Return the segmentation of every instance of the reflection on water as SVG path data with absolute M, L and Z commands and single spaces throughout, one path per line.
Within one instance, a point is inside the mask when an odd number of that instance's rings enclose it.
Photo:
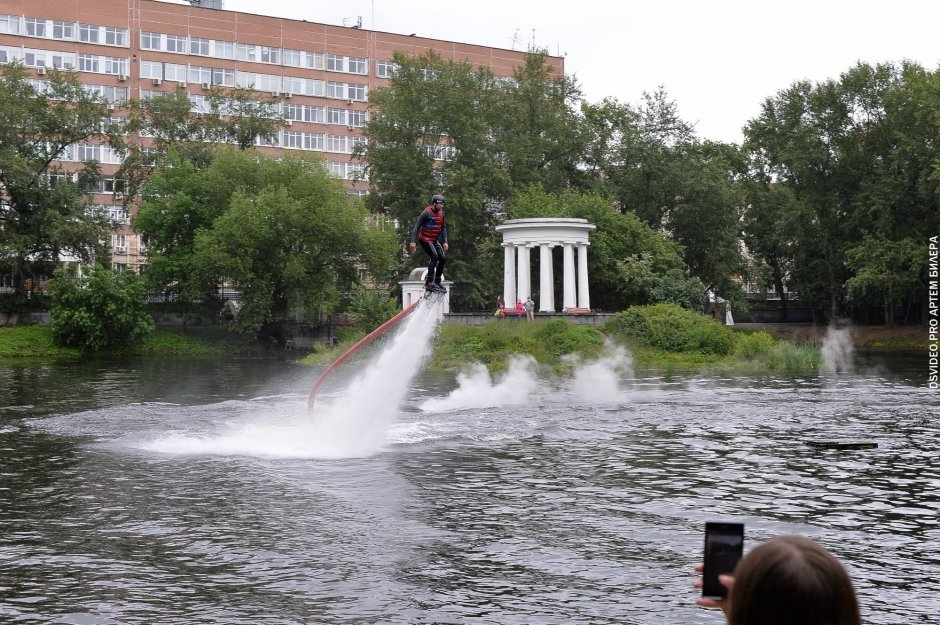
M 866 623 L 929 623 L 940 613 L 935 574 L 940 566 L 940 473 L 935 419 L 940 396 L 921 387 L 922 362 L 870 357 L 856 362 L 857 375 L 734 376 L 634 374 L 621 358 L 607 369 L 563 379 L 537 374 L 523 362 L 499 380 L 470 370 L 458 381 L 418 378 L 398 411 L 381 452 L 369 457 L 326 459 L 304 404 L 316 371 L 278 362 L 0 364 L 0 369 L 0 616 L 2 622 L 125 623 L 718 623 L 721 617 L 693 606 L 691 566 L 699 560 L 705 519 L 742 519 L 749 545 L 781 533 L 801 533 L 821 542 L 844 560 L 859 588 Z M 805 440 L 877 441 L 878 449 L 861 451 L 817 450 Z

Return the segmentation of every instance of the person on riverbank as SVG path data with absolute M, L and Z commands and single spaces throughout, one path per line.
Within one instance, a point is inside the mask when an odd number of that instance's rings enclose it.
M 429 261 L 425 284 L 425 289 L 429 291 L 446 292 L 441 283 L 444 266 L 446 262 L 445 253 L 448 249 L 448 240 L 443 208 L 446 199 L 441 195 L 434 195 L 431 199 L 431 203 L 423 209 L 413 229 L 410 240 L 410 250 L 415 251 L 418 242 L 429 257 Z
M 729 589 L 729 596 L 723 600 L 700 598 L 696 602 L 702 607 L 722 609 L 729 625 L 861 625 L 860 609 L 853 585 L 844 567 L 831 553 L 813 541 L 800 536 L 780 536 L 752 549 L 739 563 L 733 575 L 719 575 L 719 581 Z M 693 586 L 700 589 L 702 584 L 700 578 Z M 703 571 L 700 564 L 695 571 Z

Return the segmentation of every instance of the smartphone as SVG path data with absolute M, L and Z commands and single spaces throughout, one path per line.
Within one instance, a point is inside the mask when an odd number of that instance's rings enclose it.
M 732 573 L 743 554 L 744 525 L 740 523 L 716 522 L 706 522 L 705 535 L 702 597 L 712 599 L 723 599 L 727 594 L 727 588 L 718 581 L 718 575 Z

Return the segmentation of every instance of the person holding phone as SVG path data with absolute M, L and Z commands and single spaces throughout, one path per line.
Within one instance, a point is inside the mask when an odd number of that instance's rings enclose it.
M 719 581 L 729 590 L 728 598 L 719 600 L 703 597 L 697 600 L 698 605 L 710 608 L 722 608 L 729 625 L 861 625 L 860 609 L 854 587 L 844 567 L 831 553 L 813 541 L 800 536 L 780 536 L 753 549 L 738 563 L 733 575 L 723 574 L 718 576 Z M 695 588 L 702 588 L 702 579 L 694 583 Z M 698 565 L 695 571 L 702 572 L 703 566 Z

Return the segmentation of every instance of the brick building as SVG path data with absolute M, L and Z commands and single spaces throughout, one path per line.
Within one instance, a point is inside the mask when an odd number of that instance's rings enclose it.
M 418 55 L 435 49 L 442 57 L 490 67 L 495 74 L 508 76 L 523 59 L 524 52 L 419 37 L 150 0 L 4 0 L 0 5 L 0 63 L 18 59 L 35 72 L 35 85 L 41 88 L 48 67 L 77 69 L 83 85 L 108 99 L 114 120 L 122 120 L 122 106 L 130 99 L 145 99 L 182 87 L 188 92 L 196 114 L 205 104 L 204 94 L 212 85 L 253 87 L 258 91 L 279 96 L 283 116 L 288 120 L 274 145 L 259 147 L 274 154 L 285 149 L 321 151 L 331 175 L 344 179 L 351 194 L 367 194 L 367 182 L 350 180 L 363 167 L 349 156 L 362 137 L 361 129 L 369 117 L 369 91 L 386 83 L 395 66 L 391 60 L 395 51 Z M 120 184 L 114 177 L 121 160 L 106 147 L 90 143 L 72 146 L 66 161 L 98 160 L 103 171 L 94 199 L 123 224 L 112 233 L 113 266 L 136 269 L 146 261 L 137 235 L 132 231 Z M 564 71 L 564 59 L 551 56 L 550 62 L 560 74 Z

